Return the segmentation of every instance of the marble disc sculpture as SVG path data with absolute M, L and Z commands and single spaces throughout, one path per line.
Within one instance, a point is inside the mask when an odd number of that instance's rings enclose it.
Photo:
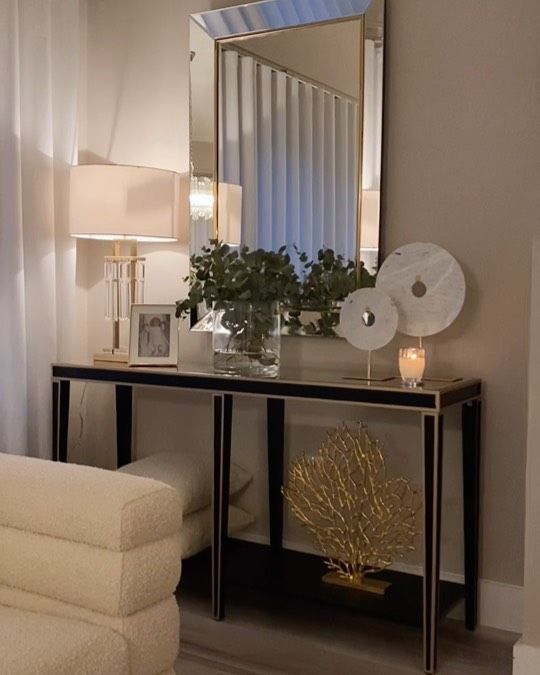
M 459 265 L 453 256 L 444 249 L 434 244 L 426 243 L 412 243 L 401 247 L 388 256 L 382 265 L 377 276 L 376 288 L 390 295 L 397 307 L 399 317 L 398 330 L 407 335 L 421 337 L 435 334 L 447 328 L 458 316 L 463 306 L 465 298 L 465 278 Z
M 398 312 L 392 300 L 386 292 L 373 288 L 364 288 L 352 292 L 344 301 L 340 314 L 339 333 L 358 349 L 369 351 L 381 348 L 390 342 L 396 333 L 398 322 Z

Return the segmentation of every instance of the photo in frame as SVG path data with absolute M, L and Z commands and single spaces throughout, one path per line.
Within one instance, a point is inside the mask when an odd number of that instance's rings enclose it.
M 143 365 L 148 366 L 176 366 L 178 357 L 178 340 L 177 321 L 175 315 L 176 305 L 133 304 L 131 308 L 130 336 L 129 345 L 129 366 Z

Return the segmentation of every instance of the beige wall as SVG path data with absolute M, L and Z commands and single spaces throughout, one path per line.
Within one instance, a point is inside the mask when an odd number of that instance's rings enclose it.
M 360 99 L 360 71 L 361 25 L 359 19 L 308 28 L 304 27 L 296 30 L 257 35 L 239 40 L 236 44 L 240 47 L 307 78 L 331 87 L 336 90 L 356 99 Z
M 537 32 L 539 21 L 537 0 L 390 0 L 385 162 L 387 170 L 384 204 L 386 251 L 411 240 L 432 241 L 447 247 L 463 265 L 468 285 L 467 305 L 461 317 L 448 331 L 427 343 L 432 372 L 482 377 L 486 384 L 485 442 L 482 475 L 482 536 L 481 573 L 484 578 L 515 584 L 522 583 L 524 506 L 523 502 L 526 417 L 527 337 L 531 231 L 539 210 L 533 203 L 538 173 L 539 66 Z M 143 164 L 185 171 L 188 165 L 188 13 L 209 7 L 211 2 L 170 0 L 101 0 L 89 3 L 87 119 L 85 157 L 99 156 L 105 161 Z M 365 419 L 385 443 L 392 469 L 421 481 L 419 421 L 405 412 L 390 416 L 350 407 L 293 403 L 288 408 L 287 442 L 291 451 L 315 449 L 328 427 L 343 419 Z M 210 397 L 204 395 L 168 394 L 140 391 L 136 425 L 137 448 L 140 455 L 188 443 L 201 436 L 211 443 Z M 241 500 L 259 516 L 253 533 L 266 535 L 264 403 L 248 399 L 238 402 L 234 430 L 234 457 L 257 474 L 254 483 Z M 445 461 L 443 567 L 451 572 L 461 571 L 460 452 L 457 411 L 448 416 Z M 111 466 L 114 449 L 111 409 L 106 388 L 88 387 L 85 430 L 77 444 L 78 454 Z M 173 301 L 184 292 L 179 279 L 188 271 L 187 246 L 182 243 L 165 249 L 148 246 L 148 301 Z M 362 354 L 340 341 L 288 338 L 283 343 L 284 362 L 321 368 L 359 367 L 363 361 Z M 102 317 L 101 244 L 88 245 L 89 342 L 92 349 L 107 343 L 110 331 Z M 187 360 L 210 359 L 210 336 L 190 334 L 184 324 L 181 334 L 181 352 Z M 395 363 L 397 346 L 408 341 L 401 337 L 375 357 L 376 364 Z M 287 524 L 286 537 L 298 543 L 304 541 L 297 528 Z M 81 427 L 76 424 L 72 434 L 78 439 Z
M 528 423 L 527 455 L 526 468 L 527 472 L 526 491 L 526 530 L 524 594 L 524 620 L 522 641 L 514 649 L 515 662 L 513 671 L 515 675 L 532 675 L 540 671 L 540 578 L 538 572 L 540 564 L 540 493 L 538 489 L 540 482 L 540 417 L 538 413 L 540 406 L 540 231 L 533 241 L 531 297 Z
M 527 346 L 531 233 L 536 224 L 539 169 L 539 53 L 537 36 L 540 16 L 538 3 L 530 0 L 488 2 L 411 0 L 391 3 L 390 52 L 386 156 L 388 168 L 386 210 L 387 250 L 410 240 L 432 240 L 452 250 L 463 266 L 467 278 L 468 297 L 465 311 L 454 326 L 435 340 L 435 358 L 452 369 L 484 378 L 486 396 L 482 482 L 482 575 L 486 578 L 520 584 L 522 574 L 524 465 L 526 426 Z

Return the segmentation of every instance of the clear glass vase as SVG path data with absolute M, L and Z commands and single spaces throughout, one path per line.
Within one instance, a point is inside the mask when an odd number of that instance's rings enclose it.
M 218 303 L 213 309 L 213 339 L 214 367 L 216 372 L 236 375 L 270 377 L 277 377 L 279 373 L 281 337 L 280 328 L 280 307 L 278 302 L 270 303 L 256 303 L 240 301 L 232 301 Z

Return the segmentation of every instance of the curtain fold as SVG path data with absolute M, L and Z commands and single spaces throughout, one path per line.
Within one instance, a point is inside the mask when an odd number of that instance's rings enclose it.
M 380 190 L 380 185 L 382 134 L 382 115 L 381 117 L 383 90 L 383 51 L 382 46 L 377 44 L 372 40 L 366 40 L 365 47 L 364 82 L 365 99 L 363 127 L 363 158 L 362 185 L 364 190 Z
M 358 143 L 358 103 L 308 81 L 276 69 L 250 56 L 226 48 L 221 55 L 219 119 L 219 182 L 242 184 L 242 243 L 252 248 L 259 247 L 274 250 L 285 244 L 291 252 L 295 246 L 315 259 L 321 247 L 330 247 L 352 259 L 356 257 L 356 212 L 358 185 L 357 151 Z
M 75 244 L 67 232 L 68 171 L 76 153 L 79 16 L 79 2 L 55 2 L 51 0 L 3 0 L 0 4 L 0 89 L 3 93 L 0 99 L 0 303 L 2 314 L 0 325 L 0 451 L 49 457 L 51 452 L 51 403 L 50 364 L 58 358 L 70 358 L 76 348 L 75 327 Z

